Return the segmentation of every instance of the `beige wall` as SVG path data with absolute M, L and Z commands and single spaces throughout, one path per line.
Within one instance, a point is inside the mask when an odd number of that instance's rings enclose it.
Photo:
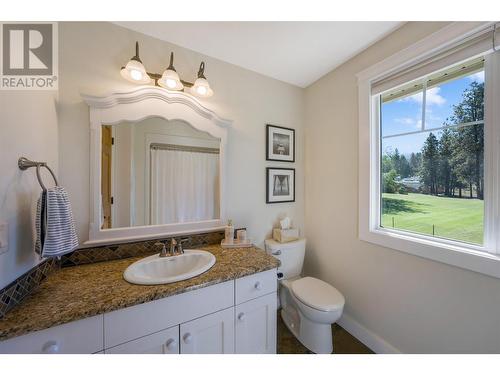
M 134 53 L 135 41 L 140 41 L 140 56 L 149 71 L 162 72 L 168 65 L 170 51 L 175 52 L 175 66 L 182 79 L 195 79 L 199 64 L 203 59 L 206 63 L 206 74 L 215 92 L 213 97 L 201 102 L 221 116 L 235 121 L 228 132 L 227 167 L 227 209 L 236 226 L 246 226 L 250 235 L 261 247 L 279 214 L 288 213 L 302 230 L 304 213 L 304 187 L 303 118 L 304 90 L 235 66 L 109 23 L 59 23 L 60 53 L 60 99 L 58 105 L 58 113 L 60 137 L 60 178 L 63 185 L 68 189 L 74 209 L 80 241 L 85 241 L 88 237 L 89 207 L 89 112 L 79 93 L 102 94 L 114 91 L 132 89 L 136 86 L 124 80 L 118 72 Z M 266 205 L 265 200 L 265 166 L 278 164 L 265 162 L 265 123 L 278 124 L 296 129 L 297 149 L 297 163 L 281 163 L 287 167 L 296 167 L 297 173 L 296 203 Z
M 409 23 L 333 71 L 306 89 L 306 228 L 309 239 L 305 267 L 306 272 L 331 283 L 343 293 L 346 299 L 346 314 L 400 351 L 411 353 L 478 352 L 500 352 L 500 280 L 360 241 L 358 235 L 358 109 L 356 73 L 385 58 L 442 27 L 443 23 Z
M 58 170 L 58 135 L 55 100 L 56 92 L 10 91 L 1 91 L 0 96 L 0 221 L 6 221 L 9 226 L 8 251 L 0 255 L 0 289 L 38 263 L 40 258 L 33 251 L 33 215 L 41 189 L 36 178 L 35 170 L 31 169 L 24 172 L 20 171 L 16 164 L 20 156 L 24 156 L 34 160 L 46 161 L 56 174 Z M 43 174 L 45 185 L 50 187 L 53 183 L 51 176 L 44 169 Z

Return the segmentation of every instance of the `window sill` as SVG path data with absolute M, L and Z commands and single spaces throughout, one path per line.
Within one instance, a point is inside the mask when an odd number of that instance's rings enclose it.
M 380 228 L 360 232 L 360 239 L 364 241 L 428 259 L 491 276 L 496 278 L 500 278 L 500 256 L 483 251 L 474 249 L 474 246 L 464 246 L 454 243 L 439 242 L 422 238 L 417 235 L 411 235 Z

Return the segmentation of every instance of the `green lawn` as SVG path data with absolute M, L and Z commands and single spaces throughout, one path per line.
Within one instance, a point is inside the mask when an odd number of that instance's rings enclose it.
M 412 193 L 405 195 L 384 193 L 382 200 L 382 227 L 392 228 L 394 219 L 394 228 L 432 235 L 433 231 L 433 223 L 435 236 L 478 244 L 483 244 L 483 223 L 484 201 L 476 199 L 466 199 L 439 197 L 429 195 Z

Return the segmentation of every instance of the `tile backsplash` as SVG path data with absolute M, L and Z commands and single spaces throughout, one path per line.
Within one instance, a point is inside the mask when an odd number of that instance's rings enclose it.
M 59 267 L 58 262 L 54 259 L 48 259 L 43 261 L 8 285 L 0 290 L 0 320 L 9 311 L 23 300 L 23 299 L 34 291 L 42 281 L 46 279 L 48 275 Z
M 160 252 L 161 248 L 159 245 L 154 245 L 159 241 L 168 240 L 168 237 L 150 240 L 128 243 L 101 246 L 91 248 L 79 249 L 69 254 L 65 255 L 61 258 L 61 267 L 67 267 L 91 263 L 121 259 L 129 257 L 144 256 Z M 224 236 L 224 232 L 214 232 L 182 236 L 188 240 L 183 247 L 187 249 L 199 246 L 220 244 Z M 178 238 L 181 236 L 174 236 Z

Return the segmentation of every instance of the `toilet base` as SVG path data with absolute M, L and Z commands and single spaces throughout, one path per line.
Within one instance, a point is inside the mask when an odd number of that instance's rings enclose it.
M 331 324 L 325 324 L 313 323 L 301 316 L 298 321 L 292 317 L 291 318 L 283 308 L 281 314 L 282 319 L 288 329 L 304 346 L 312 352 L 318 354 L 331 354 L 333 350 L 332 333 Z
M 290 290 L 287 288 L 288 284 L 282 285 L 280 287 L 281 317 L 286 326 L 299 341 L 308 349 L 314 353 L 321 354 L 329 354 L 333 351 L 332 328 L 332 323 L 340 317 L 341 311 L 338 312 L 338 317 L 334 317 L 326 323 L 322 323 L 308 319 L 300 309 L 294 297 L 290 294 Z

